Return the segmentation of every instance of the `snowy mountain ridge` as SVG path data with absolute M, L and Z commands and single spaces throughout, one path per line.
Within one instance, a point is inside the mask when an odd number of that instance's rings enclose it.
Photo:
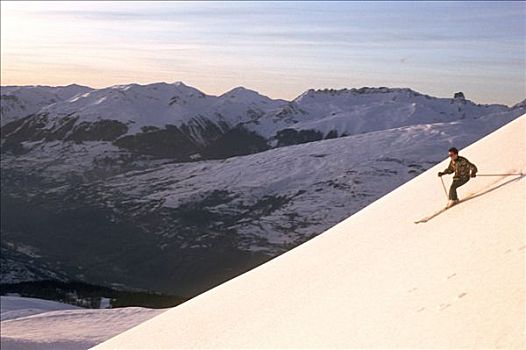
M 33 114 L 45 107 L 60 101 L 65 101 L 77 95 L 94 90 L 88 87 L 75 84 L 66 86 L 59 86 L 55 87 L 47 86 L 2 86 L 0 90 L 1 94 L 0 100 L 1 104 L 0 116 L 1 126 L 20 118 Z
M 257 131 L 264 129 L 261 133 L 269 137 L 273 136 L 277 129 L 291 128 L 297 130 L 316 130 L 321 132 L 325 139 L 331 132 L 333 138 L 343 134 L 348 135 L 412 125 L 452 121 L 467 118 L 473 118 L 483 115 L 506 112 L 511 109 L 502 105 L 478 105 L 468 100 L 456 98 L 451 99 L 437 98 L 421 94 L 410 89 L 390 88 L 360 88 L 362 89 L 322 90 L 310 90 L 298 97 L 287 106 L 276 113 L 270 113 L 258 120 L 258 124 L 271 124 L 266 127 L 256 126 L 252 128 Z M 277 123 L 279 127 L 272 125 Z
M 7 148 L 19 148 L 20 142 L 37 140 L 108 141 L 139 154 L 174 158 L 185 162 L 193 159 L 226 158 L 230 156 L 260 152 L 272 147 L 289 145 L 412 125 L 447 122 L 493 114 L 510 113 L 520 114 L 525 107 L 520 104 L 512 108 L 501 105 L 478 105 L 463 98 L 444 99 L 423 95 L 410 89 L 372 88 L 332 90 L 309 90 L 292 101 L 274 100 L 242 87 L 238 87 L 219 96 L 210 96 L 181 82 L 171 84 L 159 83 L 143 85 L 136 84 L 118 85 L 107 88 L 93 90 L 44 106 L 29 116 L 22 115 L 13 123 L 3 123 L 3 142 Z M 233 150 L 232 142 L 240 138 L 244 139 L 243 146 Z M 12 116 L 5 121 L 13 121 Z
M 229 124 L 231 128 L 236 125 L 247 111 L 242 111 L 243 107 L 263 105 L 267 108 L 277 107 L 285 101 L 272 100 L 253 91 L 240 87 L 234 89 L 218 97 L 207 95 L 196 89 L 181 82 L 177 82 L 172 84 L 158 83 L 144 85 L 136 84 L 117 85 L 106 88 L 91 90 L 70 99 L 66 99 L 44 106 L 38 114 L 45 115 L 54 120 L 74 115 L 79 117 L 79 122 L 93 122 L 106 119 L 117 121 L 125 124 L 128 128 L 127 134 L 133 134 L 141 131 L 142 127 L 163 127 L 168 124 L 178 126 L 191 122 L 193 118 L 203 117 L 212 120 L 217 123 L 223 122 Z M 12 89 L 7 89 L 6 94 L 12 93 Z M 228 117 L 235 118 L 230 121 Z

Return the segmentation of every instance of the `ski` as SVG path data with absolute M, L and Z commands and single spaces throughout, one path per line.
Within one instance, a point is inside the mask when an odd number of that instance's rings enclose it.
M 425 223 L 449 209 L 450 208 L 446 207 L 442 209 L 429 216 L 423 218 L 419 220 L 414 222 L 415 224 L 424 223 Z
M 452 208 L 467 200 L 468 200 L 474 197 L 474 194 L 470 194 L 465 198 L 459 201 L 455 204 L 450 206 L 447 206 L 431 215 L 423 218 L 423 219 L 413 222 L 416 224 L 423 223 L 425 223 L 432 219 L 441 214 L 447 210 Z
M 432 219 L 441 214 L 447 210 L 457 206 L 462 203 L 464 202 L 472 199 L 479 196 L 480 195 L 477 191 L 477 193 L 469 193 L 465 198 L 461 199 L 455 204 L 449 207 L 447 206 L 443 208 L 431 215 L 414 222 L 415 224 L 424 223 L 425 223 Z

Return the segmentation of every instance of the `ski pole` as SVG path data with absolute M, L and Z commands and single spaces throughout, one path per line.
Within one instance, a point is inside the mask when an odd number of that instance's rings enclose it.
M 511 174 L 476 174 L 476 176 L 523 176 L 526 174 L 520 173 L 515 173 Z
M 448 198 L 449 198 L 446 187 L 445 186 L 444 182 L 442 177 L 440 177 L 440 178 L 442 185 L 443 188 L 447 199 Z

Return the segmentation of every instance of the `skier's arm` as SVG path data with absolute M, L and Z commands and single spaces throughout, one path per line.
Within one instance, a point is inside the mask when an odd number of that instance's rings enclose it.
M 451 161 L 449 165 L 442 173 L 445 174 L 450 174 L 454 173 L 454 169 L 453 164 Z
M 475 176 L 478 171 L 477 167 L 472 163 L 468 161 L 469 167 L 470 165 L 471 176 L 474 177 L 475 177 Z

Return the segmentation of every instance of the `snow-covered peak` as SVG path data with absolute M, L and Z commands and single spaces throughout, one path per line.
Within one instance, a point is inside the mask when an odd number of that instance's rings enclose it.
M 114 120 L 127 125 L 130 133 L 137 133 L 145 126 L 163 127 L 168 124 L 177 125 L 187 122 L 193 118 L 205 114 L 207 108 L 216 97 L 206 95 L 197 89 L 182 84 L 154 83 L 145 85 L 135 84 L 116 85 L 106 88 L 91 91 L 68 100 L 45 107 L 40 111 L 52 118 L 60 118 L 71 115 L 79 118 L 79 122 L 93 122 L 101 120 Z
M 62 100 L 65 100 L 79 94 L 86 93 L 93 90 L 93 88 L 76 84 L 70 84 L 70 85 L 51 88 L 51 92 L 52 91 L 58 95 Z
M 309 89 L 294 99 L 293 101 L 297 103 L 307 103 L 313 99 L 324 100 L 337 97 L 340 98 L 348 99 L 359 96 L 372 95 L 376 95 L 376 98 L 381 95 L 390 94 L 389 98 L 393 95 L 404 96 L 418 96 L 422 94 L 408 88 L 367 87 L 363 87 L 358 89 L 354 88 L 348 89 L 347 88 L 341 89 L 331 89 L 327 88 L 323 89 Z
M 454 121 L 467 118 L 477 118 L 483 115 L 508 111 L 507 106 L 497 105 L 478 105 L 463 99 L 439 98 L 428 96 L 407 88 L 389 88 L 385 87 L 373 88 L 364 87 L 359 89 L 324 89 L 318 90 L 310 89 L 279 110 L 268 113 L 263 117 L 259 119 L 257 125 L 252 125 L 253 129 L 268 137 L 277 136 L 272 133 L 279 129 L 290 128 L 297 130 L 313 130 L 324 135 L 339 133 L 348 135 L 412 125 Z
M 190 87 L 182 81 L 176 81 L 172 83 L 172 85 L 184 87 Z
M 212 107 L 222 118 L 224 120 L 231 125 L 236 125 L 240 123 L 244 123 L 256 120 L 263 116 L 267 112 L 275 110 L 286 104 L 287 102 L 283 100 L 274 100 L 266 96 L 264 96 L 253 90 L 247 89 L 243 87 L 237 87 L 219 96 Z
M 44 106 L 38 112 L 37 117 L 41 118 L 39 124 L 45 123 L 48 130 L 55 129 L 66 122 L 71 127 L 84 126 L 100 122 L 118 123 L 120 129 L 125 129 L 125 135 L 133 135 L 147 130 L 164 129 L 169 125 L 184 128 L 187 135 L 200 144 L 210 142 L 209 138 L 237 125 L 260 117 L 270 110 L 278 108 L 283 102 L 279 100 L 273 100 L 258 93 L 244 88 L 237 88 L 219 97 L 208 95 L 197 89 L 180 82 L 171 83 L 159 82 L 143 85 L 134 83 L 117 85 L 80 93 L 66 100 Z M 68 122 L 71 118 L 76 120 Z
M 54 87 L 37 85 L 33 86 L 2 86 L 1 89 L 2 96 L 14 96 L 29 105 L 43 105 L 53 103 L 59 101 L 68 99 L 78 94 L 88 92 L 93 90 L 92 88 L 75 84 L 64 86 L 58 86 Z
M 133 83 L 129 84 L 115 85 L 105 89 L 100 90 L 107 91 L 114 90 L 127 91 L 131 93 L 140 94 L 160 95 L 171 94 L 176 94 L 182 96 L 186 96 L 190 97 L 195 96 L 205 96 L 205 94 L 197 89 L 192 87 L 188 86 L 181 82 L 176 82 L 171 84 L 164 82 L 158 82 L 156 83 L 144 84 Z
M 2 94 L 7 94 L 12 93 L 16 91 L 24 91 L 39 92 L 43 93 L 47 92 L 54 93 L 63 93 L 67 95 L 75 94 L 79 92 L 83 92 L 93 90 L 93 88 L 77 84 L 68 84 L 70 85 L 60 86 L 34 85 L 12 86 L 2 86 L 1 88 Z
M 92 88 L 75 84 L 54 87 L 48 86 L 1 86 L 1 124 L 2 126 L 14 120 L 28 116 L 37 112 L 42 108 L 74 97 L 80 94 L 88 93 L 93 90 Z
M 374 88 L 365 87 L 358 89 L 317 89 L 319 90 L 312 89 L 308 90 L 293 100 L 300 108 L 305 109 L 313 108 L 317 110 L 317 106 L 321 104 L 338 109 L 349 109 L 355 106 L 394 102 L 416 102 L 417 99 L 431 98 L 407 88 L 388 88 L 384 87 Z
M 11 104 L 2 103 L 2 123 L 10 121 L 9 115 L 25 116 L 34 112 L 39 118 L 38 126 L 45 122 L 45 130 L 55 130 L 65 123 L 72 128 L 84 123 L 83 127 L 102 121 L 114 125 L 119 124 L 119 130 L 125 130 L 126 135 L 133 135 L 148 130 L 165 129 L 170 125 L 190 130 L 191 138 L 201 144 L 206 144 L 210 139 L 240 124 L 273 142 L 281 137 L 280 132 L 286 128 L 313 134 L 315 138 L 335 137 L 413 125 L 453 121 L 468 118 L 477 118 L 486 115 L 509 111 L 508 107 L 500 105 L 478 105 L 461 98 L 437 98 L 421 94 L 408 88 L 367 87 L 358 89 L 310 89 L 292 101 L 275 100 L 244 87 L 237 87 L 219 96 L 211 96 L 181 82 L 168 83 L 159 82 L 150 84 L 123 84 L 95 90 L 72 85 L 63 90 L 76 93 L 47 99 L 29 112 L 21 110 L 27 107 L 14 97 L 7 97 Z M 20 89 L 27 95 L 31 90 Z
M 268 103 L 274 100 L 266 96 L 260 94 L 256 91 L 245 88 L 240 86 L 233 89 L 219 96 L 220 99 L 227 100 L 235 102 L 248 103 Z
M 522 100 L 524 101 L 519 102 L 512 107 L 513 109 L 520 108 L 526 108 L 526 99 Z

